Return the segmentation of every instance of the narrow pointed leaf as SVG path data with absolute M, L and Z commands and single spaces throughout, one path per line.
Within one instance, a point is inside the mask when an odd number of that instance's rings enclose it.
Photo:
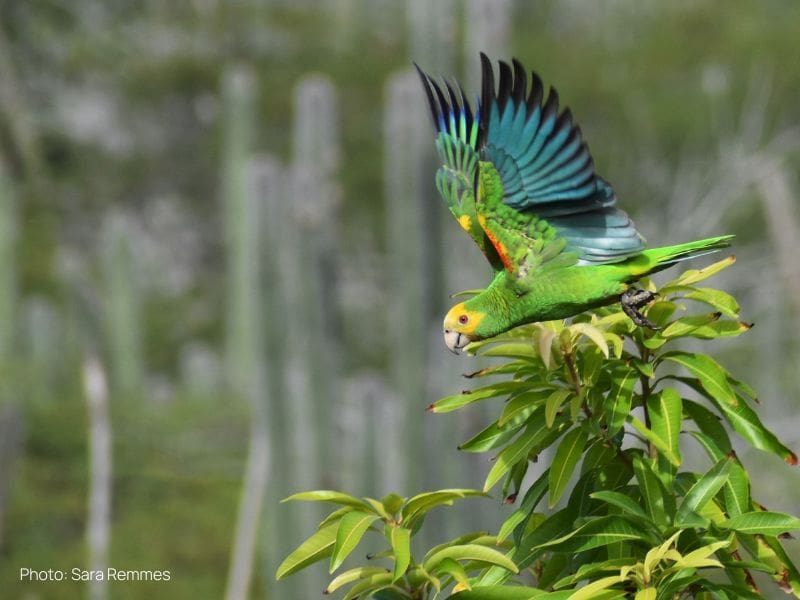
M 623 513 L 627 513 L 633 516 L 649 519 L 649 517 L 638 503 L 629 496 L 618 492 L 606 490 L 601 490 L 590 494 L 591 498 L 596 499 L 616 507 L 622 509 Z
M 635 540 L 648 540 L 648 534 L 627 520 L 619 516 L 613 515 L 595 519 L 560 537 L 540 544 L 538 548 L 547 548 L 562 552 L 569 552 L 576 553 L 622 541 Z
M 644 423 L 632 415 L 628 415 L 627 422 L 641 435 L 649 442 L 658 449 L 659 452 L 673 465 L 678 466 L 680 463 L 680 457 L 674 454 L 668 441 L 663 438 L 651 429 L 648 429 Z
M 540 598 L 550 600 L 559 600 L 553 598 L 548 592 L 534 588 L 518 586 L 498 586 L 483 586 L 470 590 L 460 591 L 448 597 L 447 600 L 536 600 Z
M 698 328 L 719 320 L 721 313 L 712 313 L 682 317 L 672 322 L 662 330 L 658 332 L 659 336 L 666 339 L 672 339 L 686 336 Z
M 411 534 L 411 530 L 401 527 L 392 527 L 390 530 L 390 541 L 395 561 L 393 575 L 393 581 L 395 581 L 404 575 L 411 561 L 411 551 L 410 546 Z
M 800 519 L 791 515 L 779 512 L 757 511 L 741 514 L 721 523 L 720 526 L 727 529 L 731 529 L 741 533 L 756 535 L 776 536 L 791 531 L 800 529 Z
M 682 286 L 692 285 L 708 278 L 718 273 L 728 267 L 735 263 L 735 256 L 729 256 L 702 269 L 690 269 L 681 274 L 677 279 L 669 283 L 662 288 L 662 293 L 668 293 L 668 288 L 674 285 Z
M 662 526 L 666 525 L 671 522 L 674 509 L 673 502 L 673 496 L 667 493 L 660 480 L 653 472 L 648 464 L 640 456 L 635 456 L 633 460 L 633 467 L 647 510 L 653 521 Z
M 363 596 L 369 592 L 376 592 L 391 586 L 392 576 L 390 573 L 385 573 L 371 576 L 350 588 L 341 600 L 354 600 Z
M 682 296 L 684 297 L 704 303 L 712 307 L 728 317 L 737 317 L 740 311 L 740 307 L 734 297 L 723 291 L 711 288 L 695 288 Z
M 528 460 L 529 453 L 551 437 L 559 435 L 561 429 L 557 427 L 551 430 L 544 427 L 544 414 L 540 412 L 535 414 L 526 427 L 525 431 L 511 444 L 502 450 L 498 455 L 492 468 L 487 476 L 484 486 L 484 492 L 488 492 L 514 465 L 523 460 Z
M 570 330 L 575 334 L 585 336 L 593 342 L 603 354 L 606 359 L 609 357 L 609 348 L 603 333 L 597 328 L 585 323 L 577 323 L 570 326 Z
M 438 575 L 447 575 L 453 578 L 456 583 L 461 585 L 465 590 L 470 590 L 471 588 L 468 575 L 463 566 L 456 561 L 450 558 L 445 558 L 440 561 L 435 571 Z
M 700 431 L 711 438 L 723 454 L 728 454 L 732 448 L 729 437 L 727 432 L 721 423 L 719 417 L 704 406 L 693 401 L 684 399 L 682 403 L 683 409 L 686 413 L 695 423 L 699 427 Z
M 706 503 L 710 502 L 727 481 L 733 460 L 732 457 L 726 457 L 718 462 L 689 489 L 678 508 L 675 519 L 676 524 L 681 524 L 693 513 L 697 513 L 702 510 Z
M 336 535 L 335 544 L 330 563 L 329 572 L 335 571 L 355 548 L 372 523 L 379 518 L 374 514 L 354 511 L 347 514 L 341 519 Z
M 372 510 L 368 503 L 361 499 L 341 492 L 329 490 L 318 490 L 316 491 L 307 491 L 294 494 L 282 500 L 281 502 L 296 501 L 321 501 L 344 505 L 363 510 Z
M 569 596 L 569 600 L 592 600 L 598 597 L 598 593 L 622 581 L 620 575 L 615 575 L 602 578 L 592 582 L 581 588 Z
M 281 579 L 331 555 L 336 541 L 336 534 L 340 524 L 336 521 L 320 529 L 308 538 L 281 563 L 276 572 L 276 579 Z
M 576 428 L 567 433 L 562 440 L 557 449 L 550 468 L 549 487 L 549 508 L 553 507 L 561 497 L 574 471 L 575 467 L 583 452 L 588 436 L 584 428 Z
M 518 431 L 522 426 L 518 425 L 507 424 L 501 427 L 495 422 L 459 446 L 458 449 L 467 452 L 484 452 L 501 446 L 515 436 Z
M 666 388 L 657 394 L 651 395 L 646 402 L 650 418 L 651 428 L 656 435 L 665 441 L 669 450 L 668 458 L 673 465 L 680 466 L 681 460 L 679 441 L 682 416 L 682 400 L 677 391 L 672 388 Z
M 551 390 L 535 390 L 520 393 L 511 398 L 506 404 L 497 423 L 500 428 L 508 426 L 521 426 L 540 405 L 543 400 L 549 396 Z
M 406 524 L 411 520 L 437 506 L 444 504 L 452 504 L 453 500 L 459 499 L 471 496 L 485 495 L 480 490 L 453 488 L 419 494 L 411 498 L 401 510 L 401 514 L 402 522 Z
M 548 428 L 552 428 L 561 406 L 572 394 L 571 390 L 560 389 L 551 393 L 547 398 L 545 404 L 545 424 Z
M 334 592 L 343 586 L 353 582 L 373 576 L 381 574 L 386 575 L 387 569 L 380 567 L 358 567 L 346 571 L 334 578 L 326 588 L 324 593 L 329 594 Z
M 435 570 L 440 562 L 447 558 L 459 561 L 467 560 L 472 561 L 477 561 L 488 564 L 496 565 L 514 573 L 518 573 L 518 568 L 511 559 L 494 549 L 479 545 L 473 544 L 466 544 L 447 547 L 429 557 L 424 563 L 423 568 L 429 572 Z
M 612 388 L 607 397 L 605 403 L 605 407 L 606 421 L 608 425 L 608 435 L 613 436 L 621 429 L 631 409 L 634 387 L 638 378 L 636 369 L 626 367 L 615 371 L 612 376 L 613 382 Z
M 695 376 L 706 391 L 719 402 L 731 406 L 735 406 L 739 404 L 737 397 L 728 381 L 728 372 L 715 361 L 706 355 L 679 351 L 674 351 L 661 355 L 661 360 L 668 360 L 682 366 Z
M 533 384 L 525 382 L 519 382 L 511 381 L 509 382 L 500 382 L 487 386 L 473 390 L 445 397 L 435 402 L 429 408 L 430 411 L 436 413 L 445 413 L 453 411 L 478 401 L 505 395 L 531 388 Z

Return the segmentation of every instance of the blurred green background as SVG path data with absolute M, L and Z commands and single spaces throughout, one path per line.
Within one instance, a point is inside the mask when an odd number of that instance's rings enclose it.
M 480 487 L 488 460 L 457 455 L 454 447 L 481 426 L 480 408 L 470 418 L 426 415 L 424 408 L 439 396 L 466 387 L 458 373 L 479 368 L 476 360 L 448 355 L 441 341 L 440 320 L 451 292 L 486 284 L 486 264 L 435 198 L 433 138 L 422 95 L 410 69 L 412 59 L 430 72 L 457 76 L 475 91 L 479 49 L 497 58 L 517 57 L 559 90 L 581 125 L 597 165 L 652 246 L 735 232 L 738 263 L 714 283 L 737 295 L 753 331 L 710 352 L 762 393 L 762 415 L 791 448 L 800 449 L 798 349 L 800 193 L 800 3 L 790 0 L 601 0 L 510 0 L 154 1 L 0 2 L 0 591 L 8 598 L 313 598 L 322 594 L 324 570 L 276 584 L 272 577 L 280 559 L 315 528 L 316 510 L 278 505 L 277 500 L 302 488 L 339 488 L 373 496 L 450 486 Z M 741 449 L 760 499 L 773 510 L 800 511 L 800 474 L 766 455 Z M 442 511 L 428 538 L 496 525 L 504 511 L 490 500 L 475 500 L 466 512 Z M 111 583 L 106 586 L 70 581 L 70 569 L 102 567 L 170 571 L 170 582 Z M 19 581 L 23 568 L 67 570 L 64 583 Z

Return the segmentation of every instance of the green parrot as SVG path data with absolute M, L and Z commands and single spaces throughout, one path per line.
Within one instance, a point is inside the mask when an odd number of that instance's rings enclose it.
M 542 80 L 532 72 L 530 87 L 526 71 L 518 61 L 500 62 L 497 87 L 491 61 L 481 52 L 482 88 L 474 113 L 460 85 L 457 92 L 447 80 L 440 85 L 417 66 L 434 120 L 437 150 L 444 163 L 436 174 L 436 185 L 451 213 L 484 253 L 495 273 L 486 290 L 452 307 L 444 318 L 444 344 L 456 354 L 470 342 L 489 338 L 526 323 L 567 318 L 593 308 L 620 302 L 624 311 L 639 326 L 656 328 L 638 311 L 656 297 L 653 293 L 633 287 L 636 280 L 680 262 L 728 247 L 733 236 L 728 235 L 659 248 L 645 249 L 645 242 L 626 213 L 616 207 L 616 196 L 611 186 L 595 172 L 591 155 L 569 108 L 559 112 L 559 96 L 552 86 L 545 101 Z

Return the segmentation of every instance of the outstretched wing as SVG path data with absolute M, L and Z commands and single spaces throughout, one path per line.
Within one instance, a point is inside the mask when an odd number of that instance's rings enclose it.
M 443 163 L 436 175 L 436 186 L 450 211 L 462 227 L 473 239 L 495 269 L 502 269 L 503 265 L 493 245 L 478 221 L 474 193 L 479 161 L 478 144 L 480 129 L 479 109 L 474 113 L 460 86 L 457 94 L 450 83 L 444 83 L 443 88 L 415 64 L 422 81 L 437 133 L 436 146 Z
M 512 274 L 523 276 L 530 270 L 562 254 L 572 255 L 584 265 L 622 261 L 644 249 L 645 242 L 626 213 L 615 207 L 616 199 L 612 187 L 595 173 L 592 159 L 579 127 L 574 124 L 571 112 L 568 108 L 559 113 L 558 93 L 552 87 L 545 102 L 542 80 L 533 72 L 529 87 L 527 73 L 518 61 L 513 61 L 513 68 L 504 62 L 499 62 L 499 83 L 496 89 L 492 66 L 485 54 L 481 54 L 482 68 L 482 87 L 477 148 L 481 158 L 481 188 L 484 192 L 476 207 L 482 225 L 501 256 L 506 255 L 505 266 Z M 501 193 L 486 193 L 486 187 L 500 188 Z

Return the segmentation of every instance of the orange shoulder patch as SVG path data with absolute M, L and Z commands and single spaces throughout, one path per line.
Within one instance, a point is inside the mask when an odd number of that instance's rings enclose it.
M 486 219 L 483 215 L 479 215 L 479 222 L 481 226 L 497 252 L 506 270 L 511 274 L 513 270 L 512 264 L 508 256 L 507 250 L 503 243 L 486 227 Z

